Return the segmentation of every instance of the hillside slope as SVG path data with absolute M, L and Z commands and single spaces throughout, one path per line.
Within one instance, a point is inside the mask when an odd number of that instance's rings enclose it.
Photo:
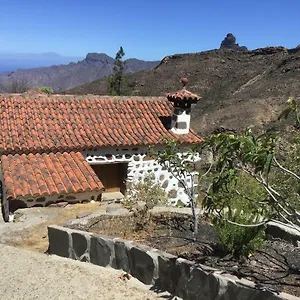
M 263 125 L 276 116 L 278 112 L 289 96 L 300 97 L 300 49 L 287 49 L 283 47 L 269 47 L 244 52 L 227 49 L 214 50 L 198 53 L 174 55 L 165 57 L 155 69 L 148 71 L 143 71 L 126 75 L 127 81 L 133 95 L 154 96 L 161 96 L 168 92 L 177 90 L 181 88 L 180 78 L 189 77 L 188 89 L 203 97 L 194 109 L 192 115 L 192 126 L 200 133 L 204 134 L 220 127 L 231 128 L 239 130 L 249 125 Z M 65 91 L 66 93 L 85 94 L 108 94 L 107 78 Z
M 15 83 L 25 84 L 29 87 L 46 86 L 52 87 L 56 91 L 61 91 L 72 87 L 91 82 L 94 80 L 99 79 L 112 74 L 113 70 L 114 59 L 103 53 L 89 53 L 84 60 L 75 63 L 73 62 L 66 65 L 56 65 L 49 67 L 36 68 L 0 74 L 0 92 L 6 92 L 7 87 L 8 87 Z M 160 62 L 156 61 L 146 61 L 135 59 L 127 59 L 125 67 L 125 72 L 136 72 L 145 69 L 152 69 Z

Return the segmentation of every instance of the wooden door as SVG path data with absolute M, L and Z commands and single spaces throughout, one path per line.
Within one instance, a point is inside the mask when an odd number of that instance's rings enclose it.
M 105 188 L 105 192 L 116 192 L 120 191 L 123 192 L 124 179 L 124 165 L 126 165 L 127 164 L 113 163 L 112 164 L 96 165 L 91 165 L 96 174 L 103 184 Z

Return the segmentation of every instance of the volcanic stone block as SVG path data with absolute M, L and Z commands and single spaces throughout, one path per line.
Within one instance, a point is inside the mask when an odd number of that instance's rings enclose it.
M 141 246 L 134 246 L 129 250 L 129 254 L 130 270 L 132 275 L 142 282 L 146 284 L 151 284 L 154 279 L 155 271 L 155 267 L 157 264 L 151 256 L 147 253 L 147 249 L 142 249 Z
M 58 255 L 64 257 L 69 257 L 69 253 L 70 237 L 68 230 L 66 228 L 62 228 L 58 226 L 48 226 L 48 232 L 49 244 L 48 253 Z
M 91 237 L 90 256 L 90 262 L 97 265 L 104 266 L 104 267 L 108 265 L 109 265 L 114 268 L 116 267 L 115 258 L 114 248 L 114 244 L 113 240 L 101 237 Z
M 129 254 L 128 252 L 131 247 L 129 243 L 129 242 L 115 240 L 114 248 L 115 254 L 116 267 L 117 269 L 121 269 L 126 272 L 130 272 Z
M 206 300 L 217 299 L 217 294 L 218 296 L 220 288 L 219 283 L 219 281 L 212 273 L 208 274 L 202 270 L 198 268 L 193 268 L 190 274 L 190 278 L 187 283 L 186 287 L 187 289 L 188 299 L 199 299 Z M 225 281 L 225 286 L 227 282 L 228 281 Z
M 46 198 L 44 197 L 40 197 L 36 199 L 36 202 L 45 202 Z
M 178 258 L 176 262 L 176 266 L 178 270 L 179 274 L 178 273 L 179 277 L 178 282 L 176 288 L 175 294 L 184 299 L 187 299 L 187 284 L 190 278 L 191 274 L 191 270 L 194 268 L 195 264 L 192 262 L 185 259 L 179 258 Z
M 88 235 L 83 234 L 85 233 L 72 232 L 71 236 L 72 238 L 72 258 L 76 259 L 77 260 L 81 260 L 88 261 L 89 243 L 90 236 Z M 83 255 L 86 254 L 88 255 Z
M 269 292 L 265 292 L 254 289 L 250 287 L 248 288 L 245 286 L 238 285 L 236 282 L 232 281 L 228 281 L 226 291 L 223 296 L 224 300 L 235 299 L 251 299 L 255 300 L 264 299 L 269 300 L 280 299 L 270 292 L 268 296 L 267 294 Z
M 177 257 L 172 255 L 165 252 L 160 252 L 158 251 L 159 254 L 158 259 L 158 279 L 155 285 L 160 289 L 158 290 L 166 290 L 173 294 L 174 294 L 180 277 L 180 270 L 176 262 Z

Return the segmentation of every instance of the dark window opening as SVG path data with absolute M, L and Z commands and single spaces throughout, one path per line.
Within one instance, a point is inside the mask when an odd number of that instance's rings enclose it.
M 104 186 L 105 190 L 105 192 L 120 192 L 125 195 L 126 187 L 126 183 L 128 164 L 126 163 L 110 163 L 112 164 L 107 164 L 91 165 L 92 168 L 97 176 L 101 181 Z

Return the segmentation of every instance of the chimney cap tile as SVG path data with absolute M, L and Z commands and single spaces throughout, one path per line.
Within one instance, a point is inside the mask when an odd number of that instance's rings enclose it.
M 197 103 L 201 98 L 201 97 L 183 88 L 183 89 L 180 90 L 174 93 L 167 93 L 166 95 L 167 99 L 171 102 L 184 102 Z

